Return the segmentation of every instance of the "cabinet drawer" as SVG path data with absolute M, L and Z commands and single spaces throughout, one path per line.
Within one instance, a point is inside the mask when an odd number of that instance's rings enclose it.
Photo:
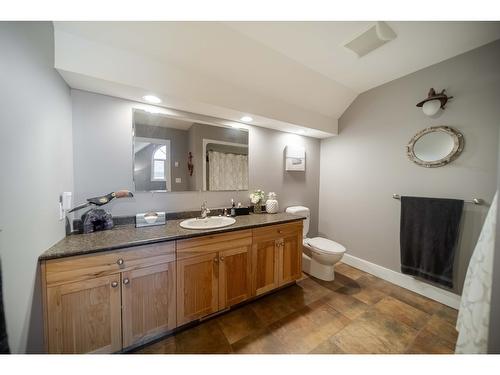
M 46 282 L 48 286 L 73 282 L 138 268 L 168 262 L 175 260 L 175 242 L 172 241 L 134 247 L 101 253 L 70 257 L 61 259 L 49 260 L 46 263 Z
M 254 241 L 264 241 L 277 238 L 285 237 L 285 236 L 297 234 L 298 231 L 302 232 L 302 228 L 303 224 L 302 221 L 297 221 L 289 223 L 273 225 L 254 229 L 253 234 Z
M 178 240 L 176 245 L 177 251 L 177 259 L 181 259 L 213 252 L 223 251 L 232 248 L 248 246 L 252 244 L 252 230 L 240 230 L 232 232 L 211 235 L 207 235 L 200 237 L 181 240 Z

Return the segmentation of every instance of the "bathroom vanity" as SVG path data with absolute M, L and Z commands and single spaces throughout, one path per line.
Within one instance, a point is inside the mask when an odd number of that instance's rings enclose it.
M 234 306 L 294 282 L 301 277 L 302 245 L 302 217 L 281 213 L 272 215 L 264 214 L 237 217 L 233 226 L 212 230 L 190 230 L 181 228 L 178 220 L 171 220 L 164 227 L 136 228 L 130 225 L 116 228 L 112 230 L 83 235 L 69 235 L 40 256 L 46 349 L 50 353 L 110 353 L 130 349 L 170 333 L 186 324 L 229 309 Z

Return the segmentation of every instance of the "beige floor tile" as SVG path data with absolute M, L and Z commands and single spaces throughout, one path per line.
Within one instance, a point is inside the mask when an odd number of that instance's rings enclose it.
M 384 342 L 385 346 L 393 353 L 402 353 L 415 338 L 418 332 L 418 330 L 412 328 L 388 315 L 384 314 L 373 308 L 360 316 L 355 322 L 374 335 L 380 340 Z
M 439 309 L 435 312 L 435 315 L 451 324 L 452 325 L 456 325 L 457 318 L 458 314 L 458 310 L 452 308 L 444 305 L 441 305 Z
M 338 333 L 329 339 L 330 345 L 334 345 L 344 352 L 351 354 L 388 354 L 392 352 L 390 347 L 388 347 L 384 341 L 374 335 L 369 331 L 364 328 L 357 322 L 353 322 Z
M 336 292 L 333 292 L 325 298 L 327 303 L 332 307 L 347 317 L 352 320 L 356 318 L 366 311 L 368 310 L 369 306 L 357 299 L 352 296 Z
M 407 349 L 407 353 L 412 354 L 454 354 L 454 345 L 453 345 L 437 336 L 430 333 L 424 330 L 422 330 L 417 336 Z
M 239 354 L 287 354 L 285 346 L 266 328 L 264 328 L 232 344 L 233 352 Z
M 388 296 L 383 299 L 374 306 L 379 311 L 388 315 L 404 323 L 409 326 L 418 330 L 424 326 L 428 322 L 431 317 L 431 315 L 424 312 L 416 308 L 398 300 L 392 297 Z
M 320 344 L 309 353 L 312 354 L 345 354 L 345 353 L 340 347 L 335 344 L 333 338 L 334 336 L 331 337 Z
M 243 306 L 220 316 L 216 319 L 228 341 L 231 344 L 259 330 L 264 327 L 264 323 L 259 318 L 249 305 Z
M 341 274 L 355 280 L 367 274 L 365 272 L 350 266 L 344 263 L 340 263 L 335 266 L 335 273 L 337 274 Z
M 389 294 L 393 297 L 426 313 L 432 314 L 438 311 L 443 306 L 438 302 L 437 302 L 406 289 L 395 286 Z
M 195 354 L 207 354 L 214 353 L 218 354 L 229 353 L 232 351 L 231 347 L 224 334 L 215 320 L 209 320 L 199 325 L 181 332 L 175 336 L 176 353 Z
M 264 324 L 264 325 L 268 325 L 296 311 L 286 300 L 282 298 L 277 298 L 280 296 L 275 293 L 271 295 L 266 296 L 251 303 L 251 309 L 255 312 L 257 316 Z
M 176 345 L 174 335 L 167 338 L 150 345 L 146 346 L 135 352 L 137 354 L 176 354 Z
M 331 293 L 330 290 L 320 285 L 312 279 L 308 278 L 297 283 L 297 284 L 284 289 L 277 294 L 277 298 L 289 306 L 296 311 L 314 302 Z
M 426 331 L 437 336 L 453 345 L 455 344 L 458 336 L 458 332 L 455 328 L 455 326 L 440 318 L 435 314 L 428 322 L 423 329 Z

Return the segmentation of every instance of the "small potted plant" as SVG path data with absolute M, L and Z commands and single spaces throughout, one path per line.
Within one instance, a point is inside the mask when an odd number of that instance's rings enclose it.
M 264 203 L 265 195 L 264 191 L 260 190 L 257 190 L 250 194 L 250 198 L 251 202 L 254 206 L 253 207 L 254 213 L 258 214 L 262 212 L 262 206 Z

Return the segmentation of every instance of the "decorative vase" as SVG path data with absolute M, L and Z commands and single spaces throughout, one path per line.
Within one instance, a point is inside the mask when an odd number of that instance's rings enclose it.
M 257 214 L 261 214 L 262 212 L 262 201 L 260 201 L 255 204 L 254 203 L 253 210 L 256 215 Z
M 272 214 L 277 213 L 279 209 L 279 205 L 277 200 L 276 197 L 276 193 L 272 192 L 270 192 L 268 196 L 268 198 L 266 202 L 266 212 Z

